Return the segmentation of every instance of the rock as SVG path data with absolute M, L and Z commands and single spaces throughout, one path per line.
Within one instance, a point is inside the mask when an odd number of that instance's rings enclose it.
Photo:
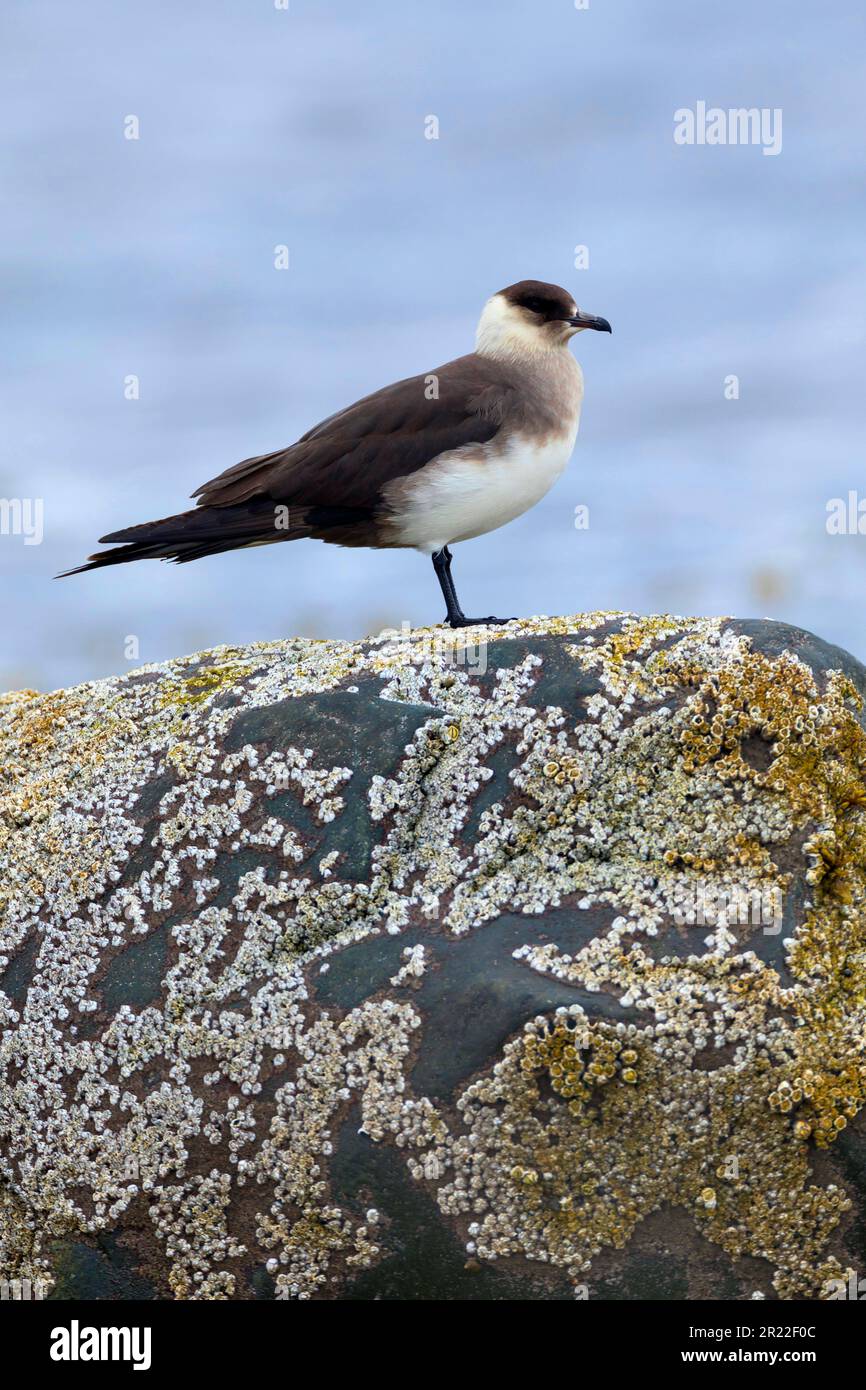
M 866 927 L 864 889 L 866 735 L 860 717 L 866 670 L 844 652 L 781 623 L 595 614 L 453 634 L 438 628 L 351 644 L 294 640 L 210 652 L 52 694 L 14 693 L 0 703 L 0 1278 L 38 1280 L 53 1298 L 573 1299 L 824 1297 L 851 1267 L 865 1272 Z

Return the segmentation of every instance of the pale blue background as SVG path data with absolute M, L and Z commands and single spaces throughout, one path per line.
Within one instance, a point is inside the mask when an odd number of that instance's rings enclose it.
M 44 496 L 47 534 L 41 547 L 0 536 L 4 608 L 0 686 L 52 686 L 126 669 L 124 638 L 138 635 L 142 662 L 217 644 L 299 633 L 355 637 L 384 625 L 439 620 L 443 608 L 428 561 L 410 552 L 351 552 L 311 543 L 220 557 L 182 568 L 150 563 L 52 583 L 53 572 L 81 560 L 105 530 L 181 510 L 191 489 L 241 457 L 280 446 L 353 397 L 470 349 L 480 304 L 492 290 L 524 276 L 560 281 L 615 326 L 613 338 L 587 334 L 576 340 L 587 381 L 581 437 L 569 472 L 540 507 L 507 529 L 457 549 L 457 578 L 466 610 L 529 614 L 603 608 L 774 616 L 807 626 L 865 656 L 866 537 L 826 535 L 826 500 L 866 485 L 864 470 L 864 131 L 866 24 L 861 0 L 815 6 L 743 0 L 712 6 L 688 0 L 594 0 L 584 13 L 565 0 L 292 2 L 288 14 L 265 0 L 6 3 L 2 95 L 4 343 L 0 496 Z M 673 110 L 696 103 L 783 108 L 783 152 L 769 159 L 757 148 L 683 148 L 673 144 Z M 291 271 L 273 270 L 274 244 L 290 245 Z M 591 531 L 574 531 L 575 504 L 590 505 Z M 141 400 L 123 400 L 125 374 L 140 375 Z M 123 139 L 123 117 L 139 115 L 141 140 Z M 590 270 L 572 268 L 576 243 L 589 244 Z M 740 376 L 741 400 L 723 399 L 726 374 Z M 424 140 L 426 115 L 439 116 L 441 139 Z

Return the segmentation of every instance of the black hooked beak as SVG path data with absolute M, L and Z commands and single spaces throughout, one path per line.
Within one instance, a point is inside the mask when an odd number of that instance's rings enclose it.
M 605 318 L 578 311 L 574 316 L 564 320 L 575 328 L 591 329 L 613 333 L 609 323 Z

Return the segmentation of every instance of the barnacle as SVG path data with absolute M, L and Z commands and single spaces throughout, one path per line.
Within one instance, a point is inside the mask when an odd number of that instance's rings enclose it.
M 463 635 L 437 630 L 351 643 L 289 642 L 219 650 L 64 692 L 0 697 L 0 1078 L 0 1277 L 62 1277 L 56 1240 L 115 1230 L 144 1199 L 159 1286 L 179 1298 L 247 1298 L 251 1265 L 266 1271 L 279 1298 L 337 1297 L 354 1270 L 375 1267 L 388 1241 L 388 1204 L 335 1197 L 333 1155 L 344 1131 L 393 1148 L 482 1264 L 518 1255 L 585 1282 L 600 1251 L 625 1248 L 642 1219 L 666 1203 L 681 1207 L 722 1251 L 768 1259 L 782 1297 L 813 1296 L 838 1267 L 832 1248 L 850 1199 L 841 1188 L 812 1177 L 809 1146 L 831 1147 L 866 1103 L 865 745 L 858 688 L 839 670 L 817 676 L 793 651 L 770 655 L 719 620 L 589 614 L 577 619 L 529 619 L 468 648 Z M 444 956 L 502 917 L 526 921 L 517 963 L 576 992 L 574 1004 L 528 1019 L 438 1106 L 415 1079 L 413 1060 L 437 1026 L 426 1003 Z M 316 721 L 292 725 L 292 712 L 328 692 L 408 721 L 388 764 L 379 742 L 348 734 L 344 758 L 318 748 Z M 378 983 L 343 1008 L 323 1005 L 318 985 L 351 946 L 413 931 Z M 757 950 L 798 872 L 806 893 L 784 948 L 788 979 Z M 557 938 L 558 909 L 595 909 L 604 925 L 567 950 Z M 164 959 L 152 997 L 134 996 L 143 985 L 130 951 L 160 946 Z M 242 717 L 282 711 L 259 737 L 238 737 Z M 545 663 L 559 660 L 560 704 L 544 689 Z M 667 946 L 674 925 L 692 935 L 690 953 Z M 13 985 L 32 951 L 26 1003 Z

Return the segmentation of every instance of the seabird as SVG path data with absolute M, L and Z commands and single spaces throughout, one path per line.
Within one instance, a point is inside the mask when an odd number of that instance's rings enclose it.
M 505 525 L 539 501 L 562 473 L 575 445 L 583 390 L 582 373 L 567 344 L 583 328 L 611 332 L 608 320 L 581 311 L 568 291 L 547 282 L 524 280 L 495 293 L 485 304 L 478 326 L 475 351 L 428 372 L 389 385 L 323 420 L 289 447 L 239 462 L 196 490 L 197 507 L 177 515 L 116 531 L 101 538 L 100 543 L 119 543 L 119 548 L 98 553 L 66 575 L 149 557 L 184 563 L 219 552 L 307 538 L 348 546 L 381 548 L 411 547 L 431 556 L 452 628 L 509 621 L 492 617 L 468 619 L 461 610 L 451 572 L 451 546 Z

